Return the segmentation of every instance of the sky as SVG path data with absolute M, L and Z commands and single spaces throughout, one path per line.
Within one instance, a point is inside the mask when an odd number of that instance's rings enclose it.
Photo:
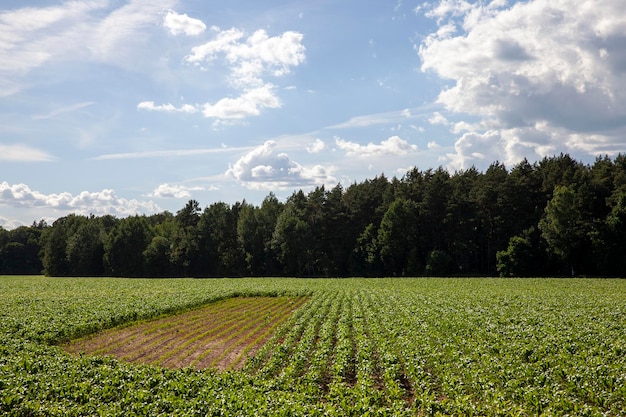
M 271 191 L 283 201 L 296 190 L 350 185 L 381 174 L 400 177 L 414 166 L 422 170 L 441 166 L 453 172 L 474 166 L 482 171 L 496 160 L 510 168 L 526 157 L 530 162 L 563 153 L 589 164 L 598 156 L 626 153 L 626 19 L 622 0 L 576 0 L 566 0 L 494 1 L 446 0 L 430 1 L 388 0 L 249 1 L 237 0 L 4 0 L 0 6 L 0 226 L 9 229 L 44 219 L 49 223 L 70 213 L 118 216 L 178 211 L 192 198 L 204 206 L 221 201 L 231 204 L 244 200 L 258 206 Z

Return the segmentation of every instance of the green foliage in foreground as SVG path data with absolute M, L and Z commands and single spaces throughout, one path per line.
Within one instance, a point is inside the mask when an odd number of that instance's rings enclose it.
M 134 280 L 124 279 L 55 279 L 39 277 L 0 277 L 0 414 L 12 416 L 147 415 L 524 415 L 626 415 L 626 280 L 543 279 L 381 279 L 315 280 L 293 279 Z M 183 310 L 233 295 L 309 295 L 311 299 L 278 330 L 273 340 L 248 361 L 243 371 L 219 374 L 213 371 L 177 370 L 131 365 L 106 357 L 70 356 L 54 344 L 108 327 Z

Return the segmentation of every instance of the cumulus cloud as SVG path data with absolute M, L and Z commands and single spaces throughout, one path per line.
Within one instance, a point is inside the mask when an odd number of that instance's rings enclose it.
M 148 196 L 158 198 L 191 198 L 191 191 L 199 191 L 205 189 L 201 187 L 188 187 L 180 185 L 171 185 L 166 183 L 159 186 Z
M 616 0 L 579 0 L 574 8 L 569 1 L 535 0 L 510 4 L 501 0 L 471 3 L 463 0 L 444 0 L 421 6 L 420 11 L 437 21 L 438 30 L 430 34 L 418 47 L 423 71 L 432 71 L 442 78 L 454 83 L 441 91 L 437 101 L 452 112 L 479 120 L 477 124 L 466 120 L 455 124 L 456 133 L 467 130 L 458 140 L 453 161 L 464 166 L 482 155 L 488 160 L 503 158 L 497 153 L 504 149 L 508 159 L 515 161 L 527 156 L 540 155 L 551 149 L 563 151 L 582 150 L 593 155 L 626 151 L 623 140 L 626 128 L 626 51 L 623 46 L 626 41 L 626 20 L 623 16 L 623 4 Z M 487 142 L 495 145 L 490 150 L 483 146 Z
M 8 219 L 0 216 L 0 227 L 1 227 L 7 230 L 11 230 L 22 226 L 27 226 L 27 224 L 19 220 L 13 219 Z
M 459 17 L 468 14 L 476 7 L 466 0 L 441 0 L 437 3 L 430 5 L 425 3 L 423 6 L 427 10 L 424 14 L 428 17 L 437 19 L 440 26 L 444 18 L 449 17 Z M 496 0 L 494 1 L 488 2 L 486 7 L 481 3 L 482 9 L 491 9 L 499 5 L 503 5 L 501 0 Z M 419 9 L 415 10 L 419 12 Z
M 344 140 L 340 138 L 336 138 L 335 141 L 338 148 L 345 151 L 348 156 L 365 157 L 374 157 L 384 155 L 395 155 L 397 156 L 406 155 L 412 152 L 416 152 L 418 149 L 417 145 L 410 144 L 406 141 L 397 136 L 392 136 L 379 144 L 369 143 L 366 145 L 362 145 L 357 143 Z
M 534 159 L 548 156 L 555 153 L 557 149 L 554 144 L 554 131 L 544 122 L 543 124 L 525 128 L 487 130 L 483 132 L 475 131 L 466 132 L 457 140 L 454 146 L 455 152 L 446 154 L 450 166 L 455 169 L 463 169 L 473 165 L 478 166 L 491 163 L 496 159 L 510 166 L 519 162 L 521 155 Z
M 438 112 L 434 112 L 430 118 L 428 120 L 429 123 L 433 125 L 447 125 L 450 123 L 449 122 L 445 116 Z
M 305 48 L 302 43 L 303 35 L 297 32 L 288 31 L 278 36 L 270 37 L 265 30 L 259 30 L 248 36 L 242 29 L 232 28 L 225 31 L 213 26 L 214 39 L 192 48 L 192 53 L 185 58 L 187 62 L 201 66 L 205 64 L 221 64 L 226 66 L 228 73 L 228 84 L 235 92 L 232 97 L 224 97 L 214 102 L 208 102 L 202 105 L 202 113 L 205 117 L 215 119 L 217 124 L 234 122 L 252 116 L 259 116 L 264 109 L 280 108 L 282 104 L 276 93 L 277 88 L 266 79 L 281 77 L 291 72 L 292 68 L 301 64 L 305 58 Z M 194 112 L 198 106 L 185 105 L 181 108 L 176 108 L 170 104 L 154 106 L 154 102 L 142 102 L 138 107 L 147 109 L 173 112 L 178 111 Z
M 275 141 L 268 141 L 244 155 L 226 171 L 226 176 L 241 182 L 249 188 L 256 189 L 268 189 L 309 186 L 319 184 L 337 183 L 336 179 L 332 176 L 333 168 L 317 165 L 310 167 L 303 166 L 294 161 L 285 153 L 275 153 L 277 145 Z
M 255 116 L 260 114 L 263 108 L 279 108 L 281 104 L 275 93 L 272 85 L 268 84 L 258 88 L 252 89 L 245 92 L 237 98 L 224 98 L 213 104 L 209 103 L 205 103 L 202 110 L 203 115 L 208 118 L 214 118 L 219 120 L 238 119 L 242 119 L 251 116 Z
M 218 32 L 215 39 L 196 47 L 192 48 L 192 54 L 185 59 L 191 63 L 199 63 L 216 60 L 222 55 L 229 64 L 231 72 L 230 81 L 235 86 L 244 88 L 263 85 L 262 76 L 280 76 L 290 73 L 292 67 L 297 66 L 305 60 L 305 48 L 302 43 L 303 35 L 293 31 L 288 31 L 279 36 L 269 37 L 266 31 L 258 30 L 244 40 L 245 32 L 239 29 L 233 28 L 224 31 L 214 28 Z
M 55 159 L 55 157 L 41 150 L 24 145 L 14 144 L 16 145 L 8 145 L 0 144 L 0 161 L 15 162 L 40 162 L 51 161 Z
M 326 144 L 321 139 L 317 138 L 316 138 L 315 142 L 306 147 L 307 152 L 312 153 L 318 153 L 326 149 Z
M 183 34 L 190 36 L 194 36 L 203 33 L 206 29 L 206 25 L 201 20 L 189 17 L 187 14 L 179 14 L 172 10 L 169 10 L 164 17 L 163 24 L 173 36 Z
M 117 196 L 114 190 L 107 189 L 97 192 L 90 192 L 84 191 L 76 195 L 66 192 L 58 194 L 44 194 L 38 191 L 31 190 L 27 184 L 16 184 L 10 185 L 5 181 L 0 184 L 0 204 L 13 207 L 32 208 L 45 208 L 67 213 L 77 213 L 87 215 L 91 213 L 98 215 L 112 214 L 118 216 L 125 216 L 137 214 L 149 214 L 162 211 L 153 201 L 141 201 L 134 199 L 129 200 Z

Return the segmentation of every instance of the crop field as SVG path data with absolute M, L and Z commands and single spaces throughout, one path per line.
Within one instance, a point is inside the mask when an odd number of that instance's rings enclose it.
M 296 415 L 380 415 L 621 416 L 626 415 L 626 280 L 552 279 L 156 279 L 0 277 L 0 414 L 12 416 L 157 415 L 197 416 Z

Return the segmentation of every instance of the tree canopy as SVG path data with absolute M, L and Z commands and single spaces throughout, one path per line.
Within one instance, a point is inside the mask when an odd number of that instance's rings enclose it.
M 123 218 L 70 215 L 57 219 L 51 226 L 41 222 L 11 230 L 0 229 L 0 274 L 34 274 L 42 272 L 52 276 L 138 276 L 159 277 L 190 276 L 202 277 L 225 276 L 551 276 L 559 275 L 626 276 L 626 156 L 600 157 L 587 166 L 562 153 L 532 164 L 525 160 L 509 169 L 496 161 L 484 173 L 472 168 L 451 173 L 442 168 L 424 170 L 413 168 L 402 177 L 389 179 L 383 175 L 344 187 L 340 184 L 330 189 L 320 186 L 306 193 L 298 189 L 283 203 L 271 192 L 259 207 L 243 201 L 230 205 L 223 202 L 213 203 L 203 209 L 198 201 L 191 200 L 175 214 L 165 212 L 153 215 Z

